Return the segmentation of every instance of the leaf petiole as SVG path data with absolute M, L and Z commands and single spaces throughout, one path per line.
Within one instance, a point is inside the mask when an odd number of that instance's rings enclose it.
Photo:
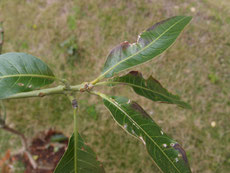
M 72 94 L 71 94 L 67 95 L 67 96 L 71 102 L 73 110 L 74 126 L 74 173 L 77 173 L 77 156 L 78 140 L 78 115 L 77 117 L 78 104 L 76 98 L 73 97 Z
M 77 156 L 78 140 L 78 120 L 77 111 L 77 107 L 74 107 L 73 113 L 74 119 L 74 167 L 75 173 L 77 173 Z

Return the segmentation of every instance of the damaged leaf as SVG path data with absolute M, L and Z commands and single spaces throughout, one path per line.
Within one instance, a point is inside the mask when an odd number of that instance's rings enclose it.
M 116 73 L 132 67 L 143 63 L 150 60 L 165 51 L 176 39 L 187 24 L 191 21 L 192 17 L 180 16 L 176 16 L 160 22 L 154 25 L 148 29 L 144 32 L 140 34 L 136 43 L 131 44 L 127 41 L 120 44 L 111 51 L 108 56 L 105 64 L 101 74 L 99 78 L 100 79 L 104 77 L 112 77 L 114 73 Z
M 160 170 L 165 173 L 189 173 L 191 172 L 187 158 L 185 152 L 179 144 L 164 133 L 162 130 L 143 109 L 136 103 L 131 101 L 126 98 L 122 97 L 114 97 L 116 96 L 109 97 L 103 94 L 99 94 L 103 99 L 105 105 L 111 113 L 111 114 L 114 119 L 126 132 L 142 141 L 152 159 L 154 160 Z
M 90 147 L 85 144 L 81 136 L 78 133 L 78 148 L 77 152 L 78 152 L 77 162 L 78 168 L 77 166 L 78 173 L 92 173 L 90 172 L 97 173 L 103 173 L 105 172 L 103 167 L 101 163 L 97 160 L 97 158 L 95 154 Z M 74 133 L 69 140 L 68 148 L 59 162 L 54 172 L 55 173 L 73 173 L 74 171 Z
M 3 99 L 15 94 L 22 92 L 26 92 L 43 87 L 44 86 L 52 83 L 55 79 L 55 77 L 53 73 L 50 69 L 44 62 L 37 58 L 31 55 L 24 53 L 8 53 L 0 55 L 0 99 Z
M 181 107 L 190 109 L 191 107 L 190 105 L 185 102 L 181 101 L 180 97 L 176 95 L 174 95 L 170 93 L 155 79 L 151 76 L 147 79 L 147 80 L 142 77 L 142 74 L 137 71 L 131 71 L 126 75 L 119 77 L 112 78 L 112 79 L 105 83 L 107 83 L 112 85 L 123 84 L 124 84 L 132 87 L 135 92 L 139 95 L 143 96 L 153 101 L 158 101 L 171 104 L 175 104 Z

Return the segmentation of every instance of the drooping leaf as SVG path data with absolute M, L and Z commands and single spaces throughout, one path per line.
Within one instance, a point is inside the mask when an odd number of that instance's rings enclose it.
M 160 170 L 165 173 L 189 173 L 191 172 L 185 151 L 183 149 L 178 143 L 165 134 L 162 130 L 143 109 L 135 102 L 133 102 L 123 97 L 109 97 L 103 94 L 100 94 L 104 101 L 105 106 L 109 109 L 114 120 L 127 132 L 131 135 L 141 140 L 144 144 L 149 154 L 154 161 L 157 165 Z
M 144 32 L 140 34 L 136 43 L 131 44 L 127 41 L 120 44 L 111 51 L 107 58 L 107 60 L 104 66 L 102 73 L 99 78 L 108 77 L 112 77 L 114 73 L 120 72 L 121 71 L 143 63 L 150 60 L 165 51 L 175 40 L 179 35 L 186 25 L 191 21 L 192 17 L 180 16 L 176 16 L 160 22 L 154 25 L 148 29 Z
M 52 83 L 55 79 L 54 75 L 50 69 L 44 62 L 37 58 L 31 55 L 24 53 L 8 53 L 0 55 L 0 99 L 6 98 L 12 95 L 17 93 L 31 91 L 35 89 L 39 88 Z
M 110 80 L 107 82 L 106 83 L 114 85 L 119 84 L 124 84 L 132 87 L 134 91 L 138 94 L 147 98 L 153 101 L 158 101 L 167 103 L 172 104 L 176 104 L 181 107 L 186 108 L 190 108 L 192 107 L 188 104 L 180 100 L 180 97 L 172 94 L 167 91 L 158 81 L 151 76 L 147 79 L 147 80 L 142 77 L 142 74 L 136 71 L 131 71 L 126 75 L 119 77 L 115 77 Z
M 105 172 L 103 167 L 102 165 L 97 159 L 95 154 L 90 147 L 85 144 L 81 136 L 79 134 L 78 137 L 78 151 L 77 149 L 78 156 L 77 161 L 78 169 L 77 167 L 78 173 L 103 173 Z M 55 173 L 73 173 L 74 171 L 74 134 L 73 134 L 70 139 L 68 146 L 68 148 L 59 162 L 54 172 Z

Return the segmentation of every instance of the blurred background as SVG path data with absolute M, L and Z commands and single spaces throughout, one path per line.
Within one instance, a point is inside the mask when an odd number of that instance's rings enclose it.
M 26 52 L 38 57 L 47 63 L 57 76 L 68 79 L 73 84 L 78 84 L 84 81 L 90 81 L 99 75 L 110 50 L 118 44 L 124 41 L 135 42 L 139 33 L 157 22 L 176 15 L 188 15 L 193 16 L 193 20 L 184 31 L 174 45 L 162 55 L 145 64 L 134 69 L 143 72 L 145 79 L 151 74 L 157 79 L 172 93 L 180 95 L 183 100 L 191 104 L 193 110 L 185 110 L 173 105 L 154 103 L 142 97 L 135 95 L 131 89 L 127 87 L 102 88 L 106 94 L 126 96 L 138 102 L 164 130 L 167 134 L 171 136 L 183 146 L 187 153 L 193 173 L 227 173 L 230 169 L 230 26 L 230 0 L 224 0 L 128 0 L 96 0 L 79 1 L 69 0 L 0 0 L 0 19 L 3 23 L 5 32 L 5 40 L 2 52 Z M 85 93 L 77 95 L 80 107 L 80 132 L 85 140 L 97 154 L 99 160 L 103 162 L 106 172 L 113 173 L 142 173 L 159 172 L 148 155 L 142 143 L 128 135 L 114 122 L 109 113 L 104 107 L 100 98 Z M 50 97 L 3 101 L 8 112 L 6 122 L 12 127 L 25 134 L 28 139 L 32 139 L 37 134 L 42 131 L 47 131 L 51 128 L 62 132 L 69 137 L 73 130 L 72 110 L 68 100 L 63 96 L 50 96 Z M 15 152 L 21 148 L 20 139 L 16 136 L 0 129 L 0 161 L 7 151 Z M 24 172 L 23 164 L 19 160 L 13 172 Z

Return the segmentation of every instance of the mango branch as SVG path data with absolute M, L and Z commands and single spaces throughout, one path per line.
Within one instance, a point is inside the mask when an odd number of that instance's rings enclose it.
M 23 98 L 38 97 L 42 97 L 50 95 L 61 94 L 66 94 L 68 92 L 75 92 L 79 91 L 81 92 L 90 91 L 93 87 L 94 86 L 86 82 L 83 83 L 78 85 L 71 86 L 65 87 L 67 86 L 61 85 L 56 87 L 44 89 L 37 90 L 15 94 L 3 99 L 16 99 Z

